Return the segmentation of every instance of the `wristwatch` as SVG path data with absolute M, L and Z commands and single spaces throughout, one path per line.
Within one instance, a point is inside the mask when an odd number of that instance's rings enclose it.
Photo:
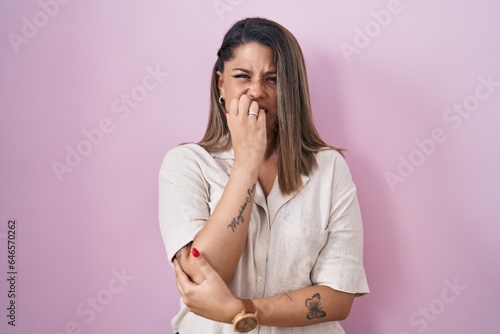
M 233 327 L 234 332 L 248 332 L 254 329 L 258 324 L 257 310 L 256 311 L 252 301 L 249 299 L 241 299 L 243 304 L 243 308 L 241 312 L 236 315 L 232 321 Z

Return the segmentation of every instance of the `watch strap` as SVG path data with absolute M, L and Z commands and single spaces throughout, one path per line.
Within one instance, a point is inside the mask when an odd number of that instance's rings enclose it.
M 242 302 L 244 307 L 245 313 L 255 313 L 256 311 L 255 307 L 251 299 L 240 299 Z
M 253 303 L 250 299 L 240 299 L 243 305 L 241 312 L 236 315 L 232 321 L 233 325 L 233 330 L 236 332 L 244 333 L 252 330 L 259 325 L 258 317 L 258 313 Z

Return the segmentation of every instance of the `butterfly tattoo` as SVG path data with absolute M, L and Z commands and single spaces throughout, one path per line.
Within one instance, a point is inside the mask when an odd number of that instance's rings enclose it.
M 309 309 L 309 313 L 307 315 L 307 319 L 321 318 L 326 316 L 326 314 L 322 309 L 320 299 L 321 298 L 319 293 L 315 293 L 311 298 L 306 299 L 305 304 L 305 306 Z

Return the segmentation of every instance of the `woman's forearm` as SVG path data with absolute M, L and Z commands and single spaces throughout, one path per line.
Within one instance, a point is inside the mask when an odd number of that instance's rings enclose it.
M 305 326 L 328 321 L 337 321 L 345 319 L 349 314 L 354 298 L 353 294 L 338 291 L 326 286 L 311 286 L 305 288 L 279 295 L 252 300 L 258 313 L 259 324 L 267 326 L 290 327 L 294 327 Z
M 262 298 L 252 299 L 254 310 L 246 310 L 250 312 L 257 311 L 257 317 L 260 325 L 266 326 L 289 327 L 295 327 L 306 326 L 329 321 L 337 321 L 345 319 L 349 314 L 354 298 L 354 294 L 338 291 L 326 286 L 318 285 L 303 288 L 283 294 Z M 188 310 L 198 315 L 218 322 L 231 323 L 235 316 L 243 310 L 244 303 L 233 294 L 219 275 L 205 258 L 205 253 L 195 251 L 192 258 L 193 265 L 197 267 L 203 279 L 201 284 L 193 282 L 186 274 L 177 261 L 174 261 L 177 288 Z
M 191 244 L 180 251 L 179 262 L 183 269 L 195 283 L 200 283 L 203 279 L 196 265 L 193 265 L 190 249 L 194 248 L 203 249 L 206 258 L 226 283 L 231 279 L 244 248 L 247 237 L 251 212 L 254 201 L 255 186 L 258 175 L 258 169 L 254 167 L 242 166 L 236 160 L 226 187 L 220 200 L 207 222 Z

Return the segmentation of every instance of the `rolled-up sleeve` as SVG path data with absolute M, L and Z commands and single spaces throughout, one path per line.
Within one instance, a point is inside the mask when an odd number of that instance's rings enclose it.
M 333 171 L 333 178 L 330 211 L 327 240 L 319 255 L 311 273 L 311 281 L 315 284 L 328 286 L 336 290 L 361 295 L 369 293 L 366 276 L 363 265 L 363 234 L 362 219 L 357 197 L 356 188 L 354 184 L 347 164 L 343 158 L 335 159 Z
M 172 259 L 177 251 L 193 240 L 204 225 L 209 217 L 208 194 L 208 187 L 203 178 L 203 172 L 192 151 L 180 146 L 169 151 L 164 158 L 161 167 L 159 174 L 159 220 L 161 233 L 169 259 Z

